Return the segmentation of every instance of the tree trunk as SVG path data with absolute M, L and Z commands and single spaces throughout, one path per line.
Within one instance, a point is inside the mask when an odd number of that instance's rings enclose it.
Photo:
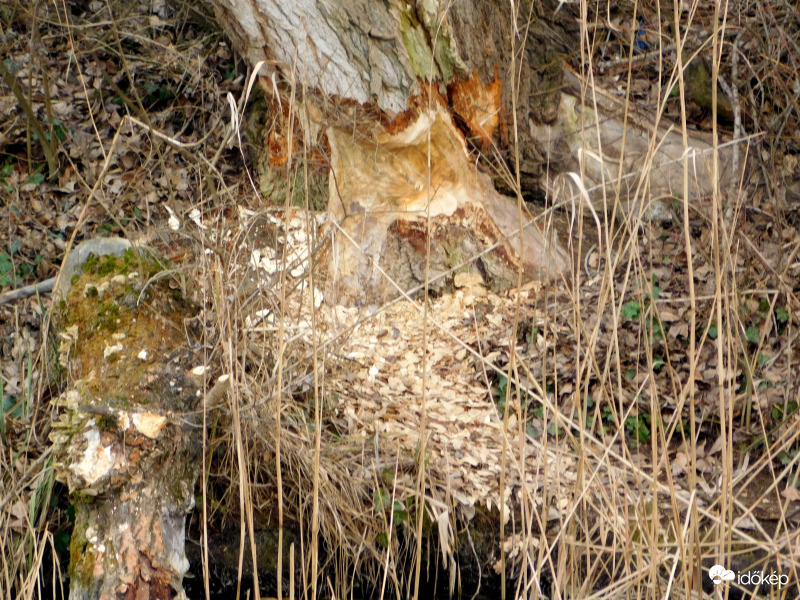
M 416 8 L 401 2 L 332 2 L 269 0 L 220 0 L 215 2 L 218 18 L 237 48 L 253 65 L 264 60 L 268 93 L 273 92 L 273 76 L 307 92 L 299 119 L 304 140 L 315 140 L 321 133 L 330 149 L 329 216 L 334 231 L 326 299 L 340 303 L 381 303 L 401 293 L 420 288 L 424 280 L 434 278 L 436 287 L 451 285 L 455 271 L 479 273 L 492 290 L 515 285 L 520 267 L 527 279 L 551 280 L 568 272 L 568 258 L 554 238 L 548 238 L 525 210 L 519 219 L 516 200 L 498 195 L 489 177 L 478 170 L 464 137 L 471 139 L 475 148 L 507 147 L 512 90 L 510 83 L 512 40 L 515 30 L 509 2 L 419 2 Z
M 182 593 L 181 581 L 189 566 L 184 552 L 184 517 L 194 504 L 194 486 L 199 467 L 202 435 L 199 425 L 187 413 L 196 406 L 200 392 L 185 343 L 186 325 L 194 310 L 164 278 L 152 277 L 161 267 L 143 252 L 136 256 L 125 239 L 99 239 L 86 242 L 74 250 L 63 271 L 55 299 L 59 307 L 59 361 L 70 383 L 58 402 L 62 412 L 52 435 L 59 479 L 68 485 L 75 509 L 75 523 L 70 543 L 70 599 L 125 598 L 171 599 Z
M 548 0 L 541 2 L 494 0 L 341 1 L 331 0 L 214 0 L 217 16 L 235 46 L 253 65 L 265 60 L 261 73 L 268 80 L 289 82 L 295 91 L 312 92 L 316 108 L 306 113 L 304 138 L 312 141 L 321 129 L 329 141 L 347 136 L 364 146 L 378 145 L 409 124 L 421 125 L 418 98 L 433 98 L 426 88 L 430 85 L 442 92 L 444 115 L 427 117 L 428 122 L 440 118 L 446 131 L 454 123 L 470 141 L 471 149 L 483 151 L 501 174 L 494 177 L 495 186 L 514 196 L 516 192 L 515 168 L 523 191 L 542 189 L 568 204 L 587 202 L 613 215 L 619 206 L 629 213 L 640 210 L 651 218 L 665 217 L 670 199 L 684 196 L 683 162 L 688 160 L 691 197 L 707 196 L 713 191 L 712 142 L 710 136 L 691 132 L 687 145 L 676 127 L 662 121 L 658 111 L 645 112 L 600 89 L 589 89 L 589 84 L 565 67 L 565 61 L 579 46 L 578 17 L 568 6 Z M 501 237 L 484 236 L 467 244 L 454 244 L 464 256 L 474 256 L 503 245 L 502 256 L 516 256 L 494 280 L 511 280 L 520 260 L 528 274 L 549 280 L 567 271 L 567 262 L 557 243 L 535 232 L 524 235 L 524 244 L 534 250 L 521 253 L 503 241 L 512 231 L 498 225 L 493 203 L 487 207 L 481 193 L 458 201 L 458 211 L 477 209 L 487 212 L 488 228 Z M 364 269 L 346 267 L 355 251 L 378 272 L 387 264 L 407 263 L 407 256 L 387 256 L 392 248 L 368 246 L 371 242 L 360 237 L 334 248 L 334 266 L 345 270 L 334 274 L 340 281 L 362 276 Z M 384 236 L 401 215 L 375 221 L 368 212 L 349 224 L 332 214 L 334 223 L 351 233 L 366 224 L 382 229 L 371 241 Z M 734 146 L 720 148 L 719 189 L 733 188 L 736 182 Z M 338 143 L 329 160 L 332 171 L 338 178 L 342 165 L 344 144 Z M 516 203 L 509 199 L 500 212 L 514 212 Z M 390 237 L 405 246 L 399 227 Z M 376 110 L 354 110 L 348 100 Z M 365 166 L 380 178 L 381 165 Z M 376 255 L 383 253 L 384 265 L 374 263 Z M 375 113 L 380 115 L 382 127 L 376 127 Z M 404 203 L 419 209 L 418 201 Z M 418 255 L 412 265 L 425 262 Z M 440 220 L 435 227 L 450 228 Z M 418 237 L 409 245 L 419 248 Z M 558 195 L 566 188 L 572 196 Z M 265 88 L 273 95 L 272 81 Z M 402 190 L 391 195 L 401 199 Z
M 415 2 L 355 0 L 214 0 L 218 18 L 236 47 L 254 65 L 266 61 L 261 73 L 270 96 L 285 83 L 299 99 L 292 118 L 285 96 L 279 103 L 289 125 L 269 135 L 270 163 L 283 165 L 297 157 L 314 155 L 316 143 L 329 168 L 328 217 L 333 243 L 325 281 L 326 303 L 379 305 L 398 294 L 451 285 L 462 271 L 494 290 L 516 285 L 520 269 L 527 279 L 556 279 L 571 272 L 567 253 L 514 200 L 498 193 L 491 178 L 476 167 L 476 150 L 491 156 L 494 166 L 512 173 L 518 165 L 522 187 L 541 186 L 553 193 L 562 181 L 577 183 L 577 201 L 591 203 L 590 209 L 609 208 L 606 217 L 617 209 L 610 200 L 637 210 L 649 206 L 650 198 L 684 193 L 682 159 L 694 156 L 690 192 L 704 194 L 711 192 L 710 140 L 690 136 L 688 149 L 680 133 L 600 89 L 587 90 L 587 84 L 567 68 L 563 58 L 580 45 L 568 7 L 556 14 L 547 4 L 501 0 L 419 0 Z M 729 183 L 732 171 L 723 151 L 718 184 L 723 188 Z M 362 372 L 372 374 L 374 356 L 368 351 Z M 520 194 L 516 175 L 506 177 L 506 186 Z M 347 400 L 356 403 L 371 394 L 360 390 Z M 407 348 L 418 350 L 420 335 Z M 352 388 L 352 380 L 345 380 L 341 391 Z

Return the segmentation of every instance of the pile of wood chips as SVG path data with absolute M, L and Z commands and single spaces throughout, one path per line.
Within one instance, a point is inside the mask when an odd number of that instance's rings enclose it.
M 492 511 L 505 504 L 505 520 L 517 512 L 521 500 L 541 513 L 542 502 L 546 502 L 548 518 L 557 519 L 569 511 L 576 478 L 576 459 L 544 433 L 533 439 L 517 420 L 518 402 L 512 398 L 507 422 L 498 408 L 499 365 L 507 363 L 517 309 L 520 323 L 538 331 L 533 354 L 547 353 L 563 330 L 532 302 L 542 287 L 534 282 L 499 296 L 485 290 L 478 275 L 465 273 L 455 275 L 455 291 L 430 300 L 426 311 L 420 299 L 400 298 L 383 306 L 330 306 L 322 295 L 325 273 L 308 271 L 311 258 L 327 232 L 324 216 L 294 211 L 288 216 L 284 213 L 241 213 L 240 232 L 253 231 L 253 224 L 276 229 L 275 235 L 253 234 L 232 273 L 245 280 L 238 287 L 255 284 L 267 298 L 262 304 L 252 303 L 239 320 L 252 345 L 277 349 L 280 334 L 285 339 L 282 414 L 291 414 L 296 418 L 285 418 L 284 451 L 299 453 L 285 462 L 305 461 L 307 475 L 313 460 L 314 427 L 299 426 L 296 416 L 303 413 L 313 426 L 313 407 L 292 411 L 293 399 L 313 391 L 313 357 L 316 352 L 318 396 L 324 411 L 320 463 L 324 501 L 334 513 L 337 509 L 323 490 L 362 489 L 365 507 L 341 506 L 342 514 L 354 508 L 370 514 L 374 489 L 384 484 L 387 472 L 392 474 L 389 492 L 400 501 L 416 496 L 420 446 L 425 442 L 425 508 L 439 524 L 440 544 L 449 551 L 455 518 L 470 520 L 479 506 Z M 265 391 L 270 401 L 259 403 L 260 422 L 274 422 L 277 394 Z M 286 245 L 285 299 L 279 301 L 280 269 L 276 266 Z M 310 497 L 311 478 L 291 484 L 310 487 L 300 497 Z M 535 390 L 528 390 L 524 403 L 538 402 Z M 507 474 L 501 498 L 501 469 Z M 255 310 L 252 306 L 281 307 Z M 300 436 L 305 442 L 291 446 Z

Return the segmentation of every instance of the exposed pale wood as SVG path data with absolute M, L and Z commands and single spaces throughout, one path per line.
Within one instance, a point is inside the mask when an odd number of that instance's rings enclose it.
M 488 288 L 505 289 L 515 284 L 517 268 L 522 268 L 528 281 L 533 278 L 549 280 L 565 272 L 568 266 L 567 256 L 554 239 L 547 241 L 535 223 L 523 229 L 524 252 L 519 253 L 519 218 L 516 203 L 496 192 L 488 176 L 481 174 L 470 160 L 462 136 L 442 106 L 424 109 L 406 129 L 396 134 L 380 133 L 371 138 L 357 137 L 334 128 L 328 130 L 332 168 L 329 216 L 342 228 L 334 237 L 329 282 L 325 296 L 329 302 L 383 303 L 405 291 L 417 289 L 428 278 L 437 278 L 434 290 L 452 282 L 455 272 L 469 271 L 481 275 Z
M 514 165 L 516 156 L 508 130 L 513 109 L 517 114 L 520 178 L 524 189 L 544 188 L 552 194 L 557 176 L 568 171 L 579 174 L 598 208 L 617 198 L 628 213 L 645 206 L 645 215 L 659 219 L 668 203 L 651 200 L 682 195 L 684 141 L 673 124 L 656 121 L 655 113 L 639 115 L 634 107 L 597 88 L 590 90 L 563 66 L 563 57 L 574 51 L 578 39 L 575 24 L 566 10 L 554 11 L 557 2 L 517 3 L 495 0 L 353 2 L 274 0 L 214 0 L 221 19 L 235 46 L 253 62 L 263 59 L 297 89 L 316 90 L 325 98 L 339 97 L 370 103 L 392 116 L 405 109 L 412 96 L 420 91 L 413 78 L 450 85 L 476 75 L 485 86 L 497 76 L 499 126 L 494 136 L 492 155 Z M 689 132 L 691 200 L 711 193 L 711 141 L 701 133 Z M 719 189 L 733 189 L 736 176 L 731 169 L 733 147 L 720 152 Z M 467 122 L 467 129 L 488 147 L 480 129 Z M 481 120 L 469 108 L 457 118 Z M 460 107 L 451 94 L 449 99 L 456 112 Z M 494 184 L 508 188 L 509 182 L 498 179 Z M 512 63 L 517 65 L 518 73 L 511 73 Z M 512 48 L 516 50 L 516 61 L 512 61 Z M 324 120 L 336 120 L 329 112 Z

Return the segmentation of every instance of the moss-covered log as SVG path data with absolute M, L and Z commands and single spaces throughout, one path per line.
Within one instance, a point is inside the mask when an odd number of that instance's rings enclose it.
M 70 599 L 105 598 L 173 598 L 182 592 L 181 581 L 188 568 L 184 550 L 184 520 L 194 503 L 194 486 L 199 466 L 201 432 L 189 413 L 197 404 L 200 393 L 191 373 L 191 354 L 187 348 L 188 324 L 196 311 L 160 272 L 162 266 L 149 255 L 129 249 L 122 255 L 99 256 L 91 252 L 122 251 L 119 245 L 93 241 L 75 251 L 82 256 L 83 273 L 75 272 L 66 284 L 57 309 L 58 356 L 66 387 L 58 402 L 62 412 L 52 437 L 59 478 L 68 485 L 75 509 L 75 523 L 70 546 Z

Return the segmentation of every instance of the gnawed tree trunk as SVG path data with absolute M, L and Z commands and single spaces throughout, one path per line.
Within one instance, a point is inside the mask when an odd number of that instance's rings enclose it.
M 59 479 L 68 485 L 76 511 L 70 549 L 70 599 L 75 600 L 103 598 L 170 599 L 182 594 L 181 581 L 189 566 L 184 553 L 184 517 L 194 504 L 194 486 L 200 463 L 201 429 L 187 413 L 197 406 L 200 390 L 192 375 L 186 341 L 187 323 L 196 310 L 170 285 L 168 277 L 152 277 L 162 268 L 142 251 L 138 257 L 124 240 L 91 240 L 76 248 L 60 279 L 67 282 L 57 290 L 59 359 L 69 382 L 58 403 L 63 410 L 52 435 Z M 85 261 L 85 274 L 78 270 Z
M 345 156 L 354 144 L 344 144 L 346 134 L 364 149 L 372 144 L 384 149 L 387 131 L 368 131 L 369 111 L 361 111 L 354 122 L 351 111 L 342 110 L 343 101 L 359 102 L 389 123 L 389 135 L 398 134 L 403 127 L 440 120 L 448 132 L 455 123 L 477 148 L 501 163 L 500 171 L 519 166 L 522 189 L 560 190 L 558 175 L 572 172 L 582 183 L 571 191 L 572 203 L 587 201 L 613 215 L 618 203 L 630 212 L 643 206 L 652 218 L 664 214 L 650 199 L 684 197 L 683 159 L 688 155 L 691 198 L 712 193 L 711 137 L 691 133 L 686 148 L 679 130 L 659 121 L 654 112 L 639 118 L 634 107 L 598 90 L 590 90 L 564 66 L 564 59 L 579 47 L 576 16 L 568 8 L 555 12 L 556 2 L 510 2 L 503 0 L 334 1 L 330 0 L 214 0 L 218 18 L 238 50 L 254 65 L 261 60 L 269 95 L 275 92 L 274 82 L 285 81 L 318 105 L 304 122 L 303 138 L 313 141 L 321 129 L 335 148 L 329 164 L 337 177 L 355 161 Z M 454 254 L 472 258 L 495 246 L 510 250 L 502 237 L 512 233 L 500 224 L 513 201 L 485 204 L 471 196 L 459 199 L 457 211 L 437 217 L 435 246 L 452 230 L 455 239 L 461 226 L 444 221 L 482 204 L 486 216 L 467 226 L 482 232 L 467 243 L 450 242 Z M 353 235 L 348 248 L 335 244 L 333 265 L 352 263 L 353 253 L 364 252 L 371 264 L 379 253 L 385 266 L 409 262 L 406 254 L 394 255 L 391 244 L 376 248 L 375 239 L 392 239 L 405 248 L 419 248 L 419 217 L 409 219 L 416 234 L 405 242 L 399 224 L 389 236 L 389 227 L 403 221 L 395 210 L 393 218 L 375 220 L 359 198 L 370 239 Z M 527 250 L 504 266 L 502 274 L 485 282 L 496 290 L 521 261 L 529 277 L 554 278 L 568 270 L 558 244 L 532 232 L 525 239 Z M 435 103 L 429 115 L 403 113 L 416 98 L 433 96 L 425 91 L 430 83 L 446 96 L 446 116 Z M 732 146 L 720 149 L 719 190 L 733 186 L 735 166 Z M 378 178 L 363 183 L 383 190 L 382 163 L 366 164 L 367 153 L 357 152 L 365 174 Z M 513 177 L 495 177 L 495 182 L 513 195 Z M 477 170 L 466 167 L 452 170 L 474 181 Z M 427 257 L 419 254 L 410 260 L 418 272 Z M 424 163 L 411 176 L 424 184 Z M 398 203 L 416 211 L 420 204 L 412 199 Z M 349 300 L 363 299 L 364 290 L 352 290 Z M 407 135 L 422 151 L 419 132 Z M 447 185 L 472 189 L 471 184 L 453 180 Z M 330 212 L 336 223 L 348 229 L 338 214 Z M 402 190 L 390 190 L 391 197 L 402 198 Z M 432 189 L 423 192 L 430 198 L 438 193 Z M 345 279 L 358 269 L 343 272 Z
M 303 98 L 315 106 L 301 115 L 303 140 L 315 140 L 321 132 L 331 147 L 329 213 L 335 231 L 326 298 L 335 302 L 378 303 L 419 286 L 430 274 L 449 273 L 450 281 L 457 266 L 480 274 L 491 289 L 506 288 L 517 281 L 517 268 L 522 268 L 527 279 L 551 280 L 568 272 L 568 262 L 557 241 L 547 238 L 525 213 L 520 224 L 516 200 L 498 195 L 487 176 L 479 173 L 465 143 L 465 133 L 484 149 L 508 137 L 506 116 L 510 113 L 510 3 L 468 2 L 421 2 L 415 7 L 400 2 L 220 1 L 215 3 L 219 19 L 237 47 L 253 64 L 264 59 L 268 66 L 262 75 L 277 71 L 281 78 L 310 93 Z M 524 249 L 520 252 L 517 232 L 522 224 Z
M 327 130 L 331 153 L 330 201 L 328 212 L 337 225 L 326 297 L 329 302 L 340 303 L 344 298 L 363 303 L 382 303 L 404 292 L 419 290 L 427 280 L 433 289 L 452 283 L 456 272 L 470 272 L 481 276 L 488 288 L 507 289 L 517 284 L 517 269 L 522 269 L 526 279 L 548 279 L 566 270 L 568 258 L 555 241 L 546 239 L 536 225 L 525 217 L 523 223 L 523 251 L 519 252 L 519 219 L 516 203 L 496 192 L 489 177 L 477 170 L 469 159 L 464 141 L 442 104 L 431 101 L 432 106 L 421 109 L 400 133 L 382 132 L 369 138 L 355 137 L 346 131 L 332 127 Z
M 466 136 L 475 148 L 498 153 L 501 161 L 511 165 L 516 138 L 523 186 L 548 185 L 547 166 L 556 174 L 575 170 L 585 190 L 597 186 L 600 193 L 588 199 L 599 204 L 624 183 L 623 203 L 644 189 L 651 196 L 682 192 L 683 172 L 675 160 L 684 154 L 681 137 L 658 125 L 626 120 L 611 103 L 594 106 L 581 86 L 574 87 L 560 55 L 572 49 L 554 21 L 537 20 L 528 30 L 529 3 L 500 0 L 339 1 L 329 0 L 214 0 L 218 17 L 236 47 L 253 65 L 265 60 L 266 91 L 271 95 L 284 84 L 302 96 L 294 114 L 302 129 L 269 139 L 276 164 L 303 155 L 294 145 L 299 137 L 310 155 L 318 139 L 326 139 L 330 172 L 328 210 L 334 239 L 324 297 L 327 304 L 380 304 L 400 292 L 438 284 L 437 276 L 463 269 L 472 272 L 463 276 L 485 295 L 482 284 L 495 290 L 514 285 L 520 267 L 528 278 L 555 279 L 570 269 L 558 244 L 519 217 L 516 201 L 498 194 L 467 153 Z M 401 302 L 394 330 L 367 320 L 375 329 L 353 355 L 364 362 L 348 365 L 338 390 L 331 372 L 325 373 L 326 386 L 341 403 L 342 414 L 366 415 L 377 433 L 404 397 L 412 412 L 398 422 L 408 428 L 409 450 L 418 444 L 416 412 L 422 391 L 422 371 L 411 367 L 394 377 L 385 370 L 406 369 L 405 354 L 426 351 L 421 333 L 394 343 L 376 342 L 391 331 L 394 339 L 406 334 L 413 321 L 400 310 L 413 310 Z M 692 189 L 705 194 L 712 188 L 702 156 Z M 430 403 L 439 406 L 446 397 L 463 405 L 468 388 L 455 391 L 449 379 L 445 394 Z M 378 346 L 395 346 L 398 353 L 377 364 Z M 462 363 L 440 367 L 444 378 L 461 375 Z M 482 388 L 472 385 L 477 403 L 486 401 Z M 353 384 L 357 372 L 374 388 Z M 335 486 L 343 481 L 326 475 L 320 478 Z M 524 227 L 522 252 L 515 231 Z M 489 419 L 471 419 L 472 431 Z M 270 262 L 275 260 L 275 248 L 264 248 Z M 512 60 L 512 46 L 519 50 L 524 38 L 527 44 Z M 485 410 L 496 418 L 494 405 L 484 404 Z M 316 303 L 316 290 L 310 290 L 309 304 Z M 440 356 L 457 356 L 449 346 Z M 281 103 L 286 116 L 288 103 L 285 96 Z M 306 348 L 320 348 L 318 338 Z M 632 130 L 620 136 L 624 123 Z M 510 12 L 519 7 L 519 20 Z M 498 466 L 500 459 L 483 461 Z M 305 260 L 312 252 L 297 253 Z

